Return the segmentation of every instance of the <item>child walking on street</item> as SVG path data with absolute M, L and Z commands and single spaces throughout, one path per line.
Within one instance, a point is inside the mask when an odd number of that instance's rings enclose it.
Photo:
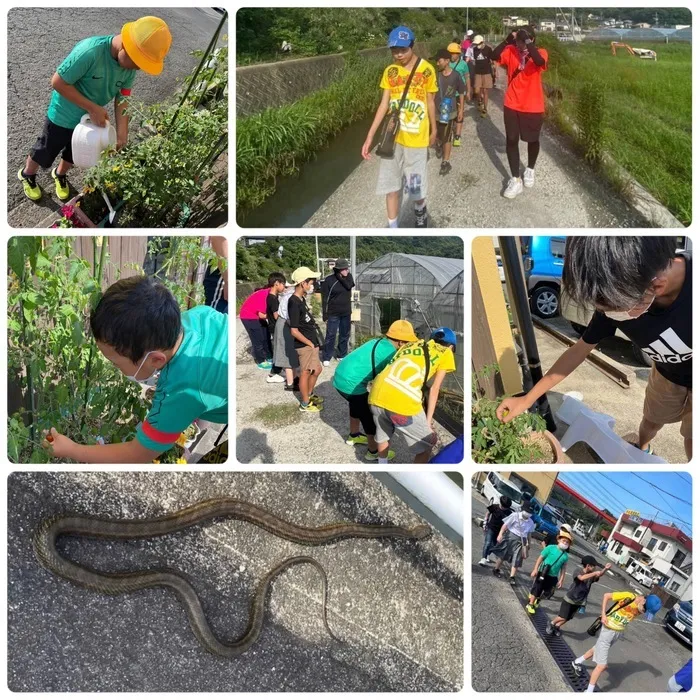
M 481 560 L 479 562 L 479 566 L 486 566 L 489 562 L 489 556 L 495 544 L 505 518 L 512 514 L 512 500 L 507 496 L 501 496 L 499 504 L 494 503 L 488 506 L 483 528 L 485 533 L 484 538 L 484 543 Z
M 529 599 L 526 609 L 528 613 L 535 614 L 542 596 L 551 597 L 555 588 L 561 588 L 563 584 L 568 556 L 567 552 L 572 542 L 572 536 L 567 531 L 560 531 L 557 540 L 557 545 L 551 545 L 544 548 L 535 563 L 531 577 L 535 579 L 530 592 Z
M 497 578 L 502 576 L 500 569 L 503 561 L 509 561 L 511 565 L 509 582 L 515 586 L 517 569 L 522 564 L 522 560 L 527 559 L 530 536 L 531 532 L 535 529 L 535 525 L 531 518 L 532 506 L 529 502 L 524 502 L 520 511 L 516 512 L 505 518 L 496 540 L 498 545 L 491 551 L 497 558 L 493 573 Z
M 561 627 L 573 618 L 580 607 L 585 605 L 592 586 L 598 580 L 613 566 L 609 562 L 600 570 L 594 570 L 598 563 L 591 555 L 585 555 L 581 561 L 581 566 L 575 570 L 573 580 L 562 601 L 560 608 L 559 615 L 547 625 L 547 634 L 561 636 Z
M 592 658 L 596 665 L 591 674 L 587 692 L 593 692 L 600 677 L 607 667 L 608 663 L 608 657 L 611 646 L 622 637 L 625 630 L 630 621 L 639 615 L 646 613 L 652 616 L 661 609 L 662 605 L 660 598 L 655 595 L 638 595 L 632 591 L 607 593 L 603 597 L 600 620 L 602 624 L 596 645 L 571 663 L 577 676 L 583 675 L 583 662 Z M 606 608 L 612 600 L 615 604 L 606 610 Z

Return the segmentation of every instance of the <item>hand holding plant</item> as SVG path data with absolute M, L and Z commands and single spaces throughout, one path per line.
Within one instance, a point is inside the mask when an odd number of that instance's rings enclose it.
M 59 433 L 53 426 L 49 431 L 44 433 L 44 438 L 41 443 L 43 448 L 49 451 L 51 457 L 62 459 L 68 459 L 72 458 L 73 449 L 76 444 L 73 440 Z

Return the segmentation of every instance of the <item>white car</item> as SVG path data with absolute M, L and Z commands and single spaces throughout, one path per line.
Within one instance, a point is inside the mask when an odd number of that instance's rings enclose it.
M 496 472 L 489 472 L 482 486 L 481 493 L 486 499 L 488 504 L 498 503 L 501 497 L 506 496 L 511 499 L 513 510 L 519 510 L 520 506 L 522 502 L 523 494 L 516 484 L 502 477 L 500 473 Z

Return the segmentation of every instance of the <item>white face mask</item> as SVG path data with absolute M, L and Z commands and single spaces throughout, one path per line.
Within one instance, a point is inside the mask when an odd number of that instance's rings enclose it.
M 160 373 L 156 370 L 146 379 L 137 379 L 136 377 L 143 366 L 143 365 L 148 357 L 153 351 L 149 351 L 144 357 L 141 363 L 136 371 L 134 375 L 125 375 L 127 379 L 149 387 L 155 387 Z
M 606 316 L 612 320 L 620 322 L 628 321 L 636 319 L 648 311 L 648 310 L 654 302 L 656 296 L 652 295 L 651 299 L 647 305 L 640 311 L 637 311 L 641 306 L 644 300 L 644 298 L 636 305 L 630 309 L 625 311 L 607 311 L 603 312 Z M 652 281 L 652 282 L 658 278 L 654 277 Z M 635 310 L 634 314 L 630 313 Z
M 528 520 L 530 516 L 529 513 L 521 512 L 520 514 L 521 520 L 526 521 L 524 520 Z
M 569 548 L 569 544 L 565 542 L 563 543 L 559 543 L 559 548 L 563 550 L 567 550 Z

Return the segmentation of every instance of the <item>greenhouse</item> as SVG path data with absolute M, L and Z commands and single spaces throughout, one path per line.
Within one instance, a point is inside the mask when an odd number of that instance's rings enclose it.
M 599 28 L 585 35 L 586 41 L 617 41 L 626 42 L 655 41 L 659 42 L 680 41 L 692 42 L 692 29 L 688 27 L 683 29 L 667 28 L 638 28 L 634 29 L 612 28 Z
M 399 318 L 410 321 L 419 337 L 427 337 L 432 329 L 442 326 L 448 326 L 454 330 L 459 340 L 455 356 L 458 370 L 446 379 L 445 384 L 453 389 L 461 389 L 464 364 L 463 323 L 464 283 L 464 261 L 460 259 L 446 258 L 396 253 L 389 253 L 374 261 L 357 268 L 356 288 L 359 292 L 361 317 L 356 329 L 363 335 L 370 336 L 385 333 L 391 323 Z

